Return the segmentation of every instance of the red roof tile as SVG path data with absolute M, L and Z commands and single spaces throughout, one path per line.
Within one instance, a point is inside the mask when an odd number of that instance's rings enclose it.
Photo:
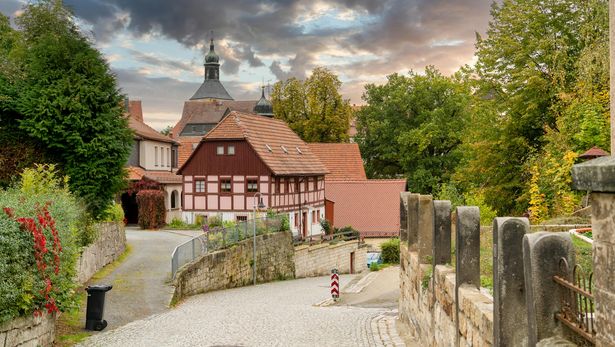
M 267 117 L 233 111 L 228 115 L 204 137 L 202 141 L 226 139 L 245 139 L 255 151 L 259 157 L 275 175 L 322 175 L 328 172 L 326 168 L 312 152 L 308 146 L 283 121 Z
M 139 167 L 130 166 L 126 168 L 128 172 L 128 179 L 131 180 L 138 180 L 142 179 L 143 176 L 145 171 L 144 169 Z
M 128 109 L 131 117 L 132 117 L 141 122 L 143 122 L 143 119 L 142 104 L 141 100 L 129 100 L 128 105 Z
M 182 180 L 182 176 L 176 174 L 176 173 L 169 171 L 145 171 L 143 177 L 156 181 L 160 183 L 165 184 L 174 183 L 181 184 Z
M 584 153 L 579 156 L 579 158 L 594 158 L 606 156 L 607 156 L 611 155 L 607 152 L 598 147 L 595 146 L 590 149 Z
M 178 166 L 181 168 L 193 152 L 193 145 L 196 147 L 203 137 L 197 136 L 191 137 L 180 137 L 178 140 L 180 144 L 178 148 Z
M 244 101 L 224 100 L 199 99 L 185 101 L 181 119 L 178 122 L 172 130 L 172 135 L 174 138 L 178 138 L 187 124 L 213 124 L 217 123 L 222 119 L 224 115 L 231 111 L 238 111 L 246 113 L 251 113 L 257 101 L 255 100 Z
M 143 122 L 138 120 L 131 116 L 129 119 L 129 126 L 135 133 L 136 137 L 144 139 L 162 142 L 171 143 L 175 143 L 177 142 L 167 136 L 161 134 Z
M 326 183 L 325 192 L 325 198 L 334 202 L 334 227 L 351 226 L 361 232 L 363 236 L 393 236 L 399 233 L 399 204 L 400 192 L 405 191 L 406 180 L 366 180 L 362 181 L 330 181 Z
M 324 178 L 328 181 L 367 180 L 358 144 L 354 143 L 309 143 L 308 145 L 312 151 L 320 160 L 325 166 L 329 172 Z

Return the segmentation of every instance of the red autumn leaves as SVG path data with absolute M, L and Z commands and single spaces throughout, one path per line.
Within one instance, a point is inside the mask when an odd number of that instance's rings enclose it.
M 40 290 L 40 296 L 43 300 L 43 305 L 46 309 L 48 313 L 53 313 L 58 311 L 55 299 L 50 295 L 54 290 L 50 271 L 52 270 L 54 275 L 58 275 L 60 270 L 60 255 L 62 248 L 55 222 L 48 209 L 52 202 L 48 202 L 43 206 L 36 205 L 36 218 L 15 216 L 14 210 L 7 207 L 3 208 L 4 213 L 13 220 L 19 223 L 21 230 L 28 232 L 33 236 L 33 242 L 34 256 L 39 274 L 41 279 L 44 283 L 43 289 Z M 51 234 L 52 242 L 51 247 L 49 247 L 46 234 Z M 43 314 L 39 308 L 34 311 L 35 316 Z M 52 256 L 47 256 L 50 252 Z

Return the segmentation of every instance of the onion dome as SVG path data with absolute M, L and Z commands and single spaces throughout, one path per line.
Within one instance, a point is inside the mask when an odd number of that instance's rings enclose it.
M 256 104 L 253 110 L 256 114 L 269 117 L 273 117 L 274 116 L 273 111 L 273 107 L 271 102 L 265 98 L 265 94 L 264 91 L 265 87 L 263 86 L 261 87 L 262 91 L 262 95 L 260 99 Z

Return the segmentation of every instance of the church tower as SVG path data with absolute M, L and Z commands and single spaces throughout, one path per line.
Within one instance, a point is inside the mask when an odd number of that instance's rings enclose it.
M 220 68 L 219 57 L 216 53 L 214 47 L 214 41 L 212 36 L 210 43 L 210 51 L 205 55 L 204 62 L 204 81 L 197 91 L 190 99 L 191 100 L 207 99 L 230 100 L 234 100 L 226 90 L 219 79 L 220 73 L 219 75 Z

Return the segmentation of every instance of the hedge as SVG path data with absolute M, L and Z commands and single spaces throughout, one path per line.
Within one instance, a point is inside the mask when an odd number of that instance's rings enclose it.
M 393 238 L 381 244 L 382 258 L 384 263 L 400 263 L 400 240 L 397 238 Z
M 139 218 L 139 224 L 142 229 L 157 229 L 165 225 L 166 211 L 164 199 L 164 193 L 160 190 L 142 190 L 137 193 L 137 199 Z

